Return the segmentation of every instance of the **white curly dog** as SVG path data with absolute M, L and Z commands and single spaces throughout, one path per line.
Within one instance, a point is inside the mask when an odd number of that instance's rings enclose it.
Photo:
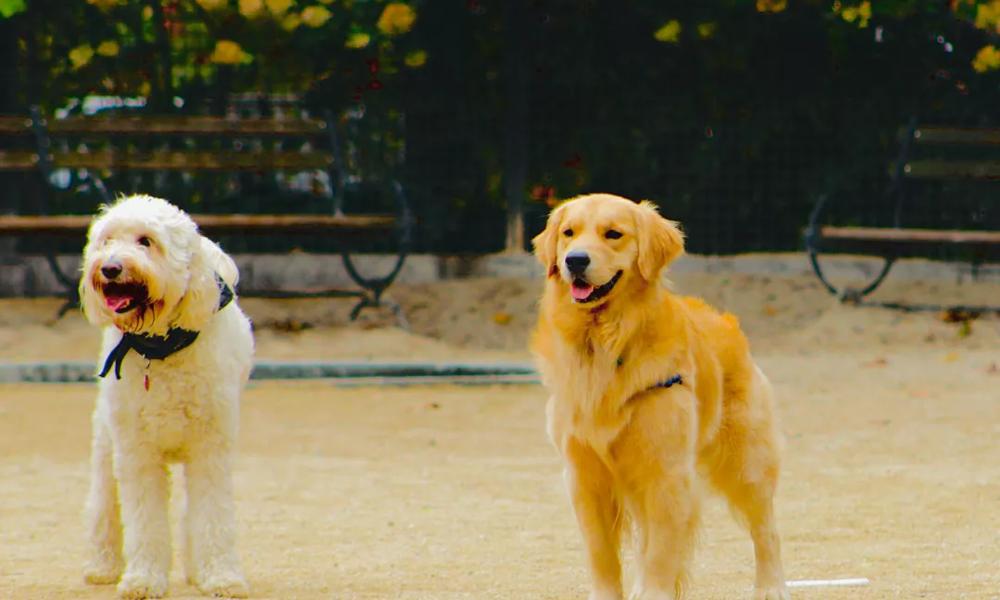
M 249 320 L 236 304 L 232 291 L 239 275 L 235 264 L 216 244 L 201 235 L 191 217 L 165 200 L 137 194 L 123 199 L 99 212 L 89 229 L 80 288 L 82 306 L 89 321 L 103 327 L 99 390 L 93 417 L 92 480 L 85 510 L 92 552 L 85 570 L 86 582 L 97 584 L 117 583 L 121 598 L 161 597 L 166 593 L 172 553 L 168 517 L 168 463 L 183 463 L 187 503 L 183 522 L 185 567 L 188 581 L 212 596 L 246 597 L 248 590 L 236 550 L 232 470 L 238 427 L 240 395 L 252 368 L 253 338 Z

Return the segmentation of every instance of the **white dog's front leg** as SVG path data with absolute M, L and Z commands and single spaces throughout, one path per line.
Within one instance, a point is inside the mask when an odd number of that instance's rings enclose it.
M 166 593 L 171 559 L 170 533 L 167 509 L 169 489 L 167 468 L 161 457 L 151 449 L 133 446 L 116 452 L 114 464 L 120 499 L 124 538 L 125 571 L 118 586 L 119 595 L 124 598 L 160 598 Z
M 122 530 L 119 512 L 117 486 L 113 472 L 111 440 L 107 428 L 100 413 L 96 409 L 92 421 L 91 473 L 90 488 L 85 507 L 85 514 L 88 537 L 90 544 L 90 554 L 84 569 L 84 578 L 87 583 L 96 584 L 109 584 L 117 582 L 122 572 Z
M 184 465 L 187 491 L 186 537 L 188 541 L 188 568 L 195 570 L 187 573 L 188 579 L 196 584 L 206 594 L 229 597 L 247 597 L 248 587 L 242 572 L 236 548 L 236 529 L 231 470 L 232 456 L 229 448 L 198 448 L 192 455 L 192 459 Z

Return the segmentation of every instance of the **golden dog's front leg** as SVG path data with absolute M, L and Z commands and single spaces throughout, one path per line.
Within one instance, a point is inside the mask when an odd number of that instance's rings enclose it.
M 576 516 L 587 547 L 588 561 L 593 584 L 590 600 L 618 600 L 622 597 L 621 584 L 621 572 L 619 552 L 621 522 L 618 503 L 615 498 L 613 482 L 610 472 L 591 448 L 571 438 L 565 449 L 567 463 L 565 473 L 566 480 Z
M 683 597 L 687 585 L 689 565 L 693 551 L 698 520 L 699 500 L 695 484 L 693 395 L 684 389 L 652 391 L 637 407 L 629 425 L 611 447 L 613 464 L 626 504 L 637 527 L 637 541 L 638 575 L 632 597 L 636 600 L 673 600 Z

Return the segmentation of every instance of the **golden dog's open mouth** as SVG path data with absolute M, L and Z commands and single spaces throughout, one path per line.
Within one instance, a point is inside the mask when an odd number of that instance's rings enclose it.
M 623 274 L 623 271 L 619 270 L 608 282 L 600 286 L 594 286 L 582 278 L 575 278 L 571 284 L 571 294 L 575 302 L 580 303 L 588 303 L 596 301 L 606 296 L 612 290 Z
M 146 304 L 148 300 L 148 290 L 146 286 L 138 282 L 109 282 L 102 285 L 102 292 L 106 306 L 110 309 L 119 314 L 125 313 L 135 308 Z

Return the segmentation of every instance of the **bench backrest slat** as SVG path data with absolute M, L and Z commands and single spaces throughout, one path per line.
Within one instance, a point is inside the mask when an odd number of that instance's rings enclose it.
M 143 137 L 169 135 L 242 137 L 315 137 L 328 135 L 326 121 L 311 119 L 268 119 L 262 118 L 232 119 L 217 117 L 193 116 L 188 117 L 172 116 L 129 116 L 99 117 L 74 117 L 66 119 L 49 119 L 44 123 L 47 134 L 55 136 L 82 136 L 93 135 L 102 137 L 115 136 Z M 25 116 L 0 115 L 0 135 L 32 135 L 31 119 Z
M 176 151 L 162 150 L 144 152 L 133 150 L 119 152 L 112 150 L 101 150 L 93 153 L 57 152 L 52 153 L 53 168 L 86 169 L 103 169 L 149 171 L 256 171 L 289 170 L 296 171 L 328 168 L 333 160 L 332 154 L 328 152 L 312 151 L 307 153 L 291 151 L 240 151 L 224 152 L 181 150 Z M 0 171 L 34 169 L 38 162 L 37 154 L 30 151 L 0 151 Z
M 88 134 L 142 136 L 155 135 L 206 135 L 242 137 L 269 136 L 289 137 L 294 136 L 318 136 L 327 134 L 325 121 L 298 119 L 285 120 L 256 118 L 242 119 L 193 116 L 189 117 L 132 116 L 128 117 L 79 117 L 60 120 L 49 120 L 48 131 L 53 135 L 81 135 Z
M 938 144 L 943 145 L 990 146 L 1000 146 L 1000 129 L 974 129 L 952 128 L 936 126 L 917 127 L 913 132 L 913 142 L 922 145 Z M 909 134 L 905 131 L 901 135 Z
M 1000 161 L 979 160 L 971 161 L 925 159 L 927 160 L 910 160 L 903 166 L 903 173 L 905 177 L 916 179 L 973 179 L 1000 180 Z

